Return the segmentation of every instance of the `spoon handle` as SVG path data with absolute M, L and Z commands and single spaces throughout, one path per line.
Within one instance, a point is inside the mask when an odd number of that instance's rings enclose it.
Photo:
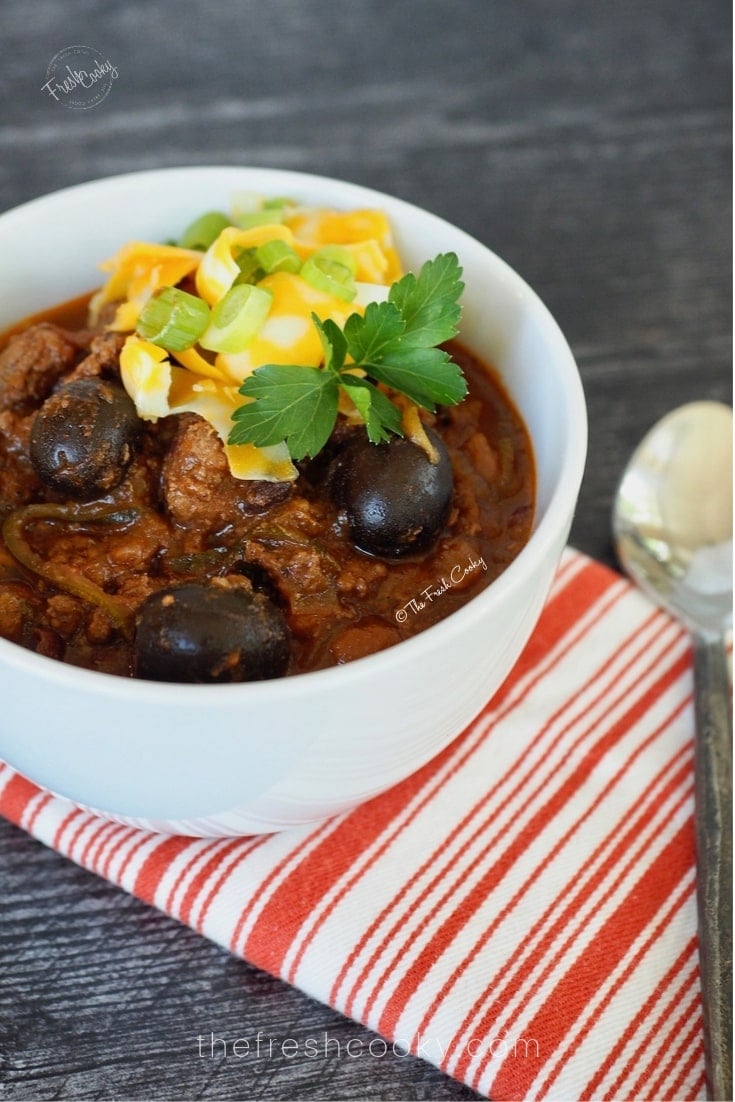
M 699 950 L 705 1038 L 705 1067 L 709 1098 L 732 1100 L 732 924 L 733 920 L 732 839 L 732 713 L 730 699 L 730 684 L 724 641 L 721 637 L 700 635 L 694 637 L 695 700 L 697 732 L 695 747 L 697 894 L 699 930 Z

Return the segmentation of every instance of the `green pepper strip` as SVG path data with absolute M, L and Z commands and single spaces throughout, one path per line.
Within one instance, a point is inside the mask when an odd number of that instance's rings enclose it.
M 69 523 L 101 523 L 123 525 L 131 524 L 139 515 L 137 510 L 112 507 L 108 504 L 82 505 L 67 505 L 45 503 L 30 505 L 13 510 L 2 525 L 2 536 L 7 548 L 20 564 L 59 589 L 72 594 L 101 609 L 126 638 L 133 638 L 133 613 L 123 601 L 107 593 L 98 585 L 66 566 L 45 562 L 30 546 L 24 532 L 25 525 L 32 520 L 60 520 Z
M 265 546 L 275 546 L 290 545 L 296 547 L 303 548 L 308 545 L 316 548 L 322 557 L 339 571 L 339 563 L 326 549 L 321 541 L 313 538 L 305 540 L 301 534 L 294 534 L 287 529 L 278 525 L 266 523 L 254 526 L 248 533 L 248 538 L 253 541 L 261 543 Z
M 227 564 L 227 556 L 234 557 L 234 552 L 227 548 L 214 548 L 205 552 L 188 553 L 164 559 L 166 571 L 177 574 L 199 574 L 207 570 L 217 568 Z

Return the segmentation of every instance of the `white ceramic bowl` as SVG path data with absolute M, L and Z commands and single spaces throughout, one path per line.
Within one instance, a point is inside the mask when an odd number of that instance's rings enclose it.
M 538 500 L 535 529 L 528 545 L 500 578 L 446 620 L 398 646 L 339 668 L 261 683 L 203 686 L 132 681 L 68 666 L 0 640 L 0 757 L 37 783 L 109 817 L 157 830 L 207 835 L 276 831 L 345 810 L 401 780 L 443 749 L 477 713 L 506 677 L 535 625 L 568 534 L 582 476 L 586 450 L 586 412 L 579 376 L 569 347 L 544 305 L 515 272 L 483 245 L 437 217 L 389 196 L 336 180 L 281 171 L 227 167 L 195 167 L 136 173 L 88 183 L 38 199 L 0 216 L 0 328 L 99 285 L 98 263 L 130 238 L 161 240 L 173 237 L 202 210 L 228 206 L 234 191 L 246 189 L 339 208 L 377 206 L 388 212 L 405 265 L 417 266 L 440 251 L 455 250 L 464 268 L 462 339 L 473 351 L 499 369 L 531 432 L 538 470 Z

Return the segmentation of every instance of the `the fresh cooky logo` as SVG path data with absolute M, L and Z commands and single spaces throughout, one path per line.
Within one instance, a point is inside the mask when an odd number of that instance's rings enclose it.
M 459 585 L 473 572 L 479 569 L 487 571 L 487 564 L 482 556 L 476 560 L 470 555 L 466 564 L 455 564 L 449 573 L 423 589 L 420 594 L 413 598 L 404 606 L 396 610 L 395 617 L 399 623 L 405 623 L 408 618 L 409 611 L 414 614 L 421 612 L 436 598 L 442 596 L 450 589 Z
M 118 75 L 117 68 L 97 50 L 89 46 L 76 45 L 63 48 L 50 61 L 46 75 L 47 79 L 42 88 L 53 100 L 70 109 L 88 109 L 96 106 L 105 99 Z

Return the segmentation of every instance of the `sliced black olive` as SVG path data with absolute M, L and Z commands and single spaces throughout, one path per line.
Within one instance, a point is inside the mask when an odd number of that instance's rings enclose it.
M 132 446 L 141 424 L 132 401 L 120 385 L 96 378 L 81 378 L 60 386 L 43 404 L 33 423 L 30 445 L 30 458 L 38 477 L 51 489 L 80 500 L 87 500 L 106 494 L 120 482 L 132 457 Z
M 151 680 L 200 683 L 252 681 L 282 676 L 286 672 L 290 658 L 289 632 L 283 613 L 265 596 L 240 587 L 224 587 L 191 583 L 171 587 L 151 595 L 143 603 L 137 615 L 135 642 L 135 676 Z
M 337 508 L 344 511 L 351 540 L 361 550 L 382 558 L 396 558 L 425 552 L 433 545 L 447 521 L 451 506 L 453 483 L 451 463 L 444 443 L 433 430 L 427 428 L 427 433 L 438 454 L 438 463 L 432 463 L 423 450 L 408 440 L 397 437 L 378 445 L 373 444 L 362 434 L 356 435 L 345 445 L 334 464 L 331 479 L 331 492 Z

